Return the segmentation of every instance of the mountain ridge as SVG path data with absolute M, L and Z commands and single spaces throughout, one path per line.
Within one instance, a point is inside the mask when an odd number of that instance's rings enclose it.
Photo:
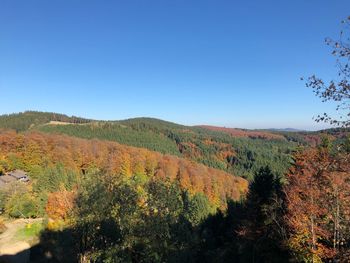
M 55 134 L 62 134 L 85 139 L 95 139 L 113 141 L 126 145 L 147 149 L 165 154 L 178 156 L 249 179 L 253 178 L 255 173 L 261 166 L 270 165 L 276 173 L 283 174 L 288 168 L 292 161 L 291 154 L 297 145 L 294 141 L 290 141 L 282 135 L 271 134 L 270 137 L 257 136 L 253 137 L 234 137 L 226 132 L 208 129 L 196 126 L 187 126 L 152 118 L 134 118 L 118 121 L 100 121 L 61 114 L 29 111 L 27 112 L 0 116 L 0 128 L 16 130 L 18 132 L 23 132 L 31 130 Z
M 313 133 L 337 129 L 339 128 L 328 128 L 316 130 L 307 130 L 290 127 L 284 128 L 266 128 L 262 129 L 258 128 L 253 129 L 237 127 L 228 127 L 224 125 L 201 124 L 191 125 L 182 124 L 158 118 L 152 117 L 146 117 L 142 116 L 138 117 L 134 117 L 123 119 L 99 119 L 89 118 L 73 115 L 61 113 L 47 111 L 25 110 L 25 111 L 10 113 L 5 113 L 0 115 L 0 118 L 25 116 L 30 118 L 30 115 L 46 115 L 46 120 L 50 115 L 49 119 L 53 121 L 60 119 L 67 119 L 71 121 L 68 123 L 78 123 L 101 122 L 109 122 L 113 123 L 118 122 L 143 121 L 152 122 L 161 122 L 165 124 L 172 125 L 180 127 L 193 127 L 191 128 L 200 127 L 207 127 L 205 126 L 224 128 L 231 129 L 235 129 L 249 131 L 255 131 L 278 132 L 308 132 Z M 49 121 L 46 122 L 49 123 Z

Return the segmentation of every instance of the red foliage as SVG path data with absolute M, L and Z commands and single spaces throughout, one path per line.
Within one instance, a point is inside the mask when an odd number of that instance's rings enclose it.
M 333 257 L 337 254 L 342 254 L 342 245 L 349 233 L 350 229 L 350 166 L 348 156 L 341 154 L 335 156 L 331 156 L 326 149 L 310 149 L 296 155 L 296 161 L 288 177 L 289 183 L 286 188 L 287 204 L 287 208 L 288 212 L 286 218 L 291 234 L 289 246 L 298 254 L 302 254 L 306 258 L 314 260 L 315 258 L 325 260 Z
M 163 179 L 166 177 L 172 180 L 178 180 L 182 186 L 192 192 L 205 192 L 211 201 L 215 201 L 220 200 L 220 205 L 224 205 L 227 198 L 238 200 L 247 190 L 248 183 L 244 178 L 237 177 L 222 171 L 207 167 L 203 165 L 170 155 L 164 155 L 144 149 L 121 145 L 115 142 L 82 139 L 61 135 L 46 134 L 37 132 L 30 132 L 22 134 L 18 134 L 14 132 L 6 132 L 4 131 L 0 133 L 0 152 L 6 153 L 5 159 L 8 154 L 13 153 L 26 162 L 27 158 L 23 158 L 27 153 L 28 146 L 31 145 L 30 149 L 39 149 L 36 152 L 39 156 L 40 165 L 50 165 L 58 163 L 62 163 L 65 167 L 79 172 L 83 172 L 90 167 L 96 167 L 113 174 L 120 174 L 124 176 L 129 176 L 133 174 L 143 173 L 149 176 L 154 176 Z M 25 165 L 32 165 L 32 163 L 25 163 Z
M 227 133 L 234 137 L 239 137 L 256 138 L 272 140 L 273 139 L 285 140 L 284 136 L 281 135 L 268 132 L 260 131 L 242 130 L 244 129 L 231 128 L 212 126 L 206 125 L 202 125 L 198 127 L 201 127 L 210 130 L 215 131 L 219 131 Z
M 73 207 L 74 203 L 74 201 L 75 193 L 70 191 L 63 190 L 57 192 L 51 193 L 49 194 L 47 203 L 46 208 L 46 212 L 50 219 L 57 220 L 64 220 L 67 218 L 69 211 L 71 211 Z

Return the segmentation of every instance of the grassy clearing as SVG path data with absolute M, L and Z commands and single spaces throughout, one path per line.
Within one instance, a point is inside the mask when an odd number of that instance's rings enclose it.
M 30 223 L 25 225 L 24 227 L 19 229 L 16 234 L 15 238 L 18 240 L 25 241 L 27 241 L 31 243 L 36 241 L 38 238 L 41 231 L 42 231 L 44 227 L 42 223 L 43 222 L 33 222 L 35 223 Z

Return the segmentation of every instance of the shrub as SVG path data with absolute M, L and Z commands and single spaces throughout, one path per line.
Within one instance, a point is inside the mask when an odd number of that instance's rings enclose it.
M 15 194 L 7 201 L 5 209 L 9 216 L 17 218 L 32 218 L 37 216 L 37 209 L 36 204 L 33 198 L 28 194 L 20 195 L 22 194 Z

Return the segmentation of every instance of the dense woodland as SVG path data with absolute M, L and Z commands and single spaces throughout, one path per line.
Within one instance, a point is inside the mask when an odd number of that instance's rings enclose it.
M 90 121 L 85 119 L 50 113 L 29 112 L 27 113 L 0 116 L 0 127 L 13 129 L 18 131 L 31 130 L 37 130 L 48 133 L 63 134 L 88 139 L 97 139 L 113 141 L 132 146 L 145 148 L 154 151 L 183 157 L 190 160 L 198 162 L 210 167 L 223 170 L 232 174 L 251 180 L 261 166 L 269 165 L 275 173 L 282 175 L 286 172 L 292 160 L 291 155 L 299 144 L 307 144 L 301 135 L 296 135 L 291 139 L 291 134 L 276 134 L 267 132 L 245 131 L 244 134 L 250 134 L 251 137 L 233 135 L 224 131 L 218 131 L 200 127 L 185 126 L 155 119 L 145 118 L 132 119 L 123 121 Z M 26 120 L 22 125 L 22 119 Z M 57 121 L 63 122 L 59 125 Z
M 350 201 L 350 167 L 349 163 L 350 141 L 347 130 L 335 129 L 318 133 L 301 133 L 280 132 L 272 138 L 252 135 L 235 137 L 230 130 L 218 131 L 201 127 L 188 127 L 152 119 L 137 119 L 115 122 L 99 122 L 77 118 L 72 119 L 63 115 L 48 113 L 39 118 L 34 117 L 21 124 L 22 114 L 0 117 L 0 124 L 4 128 L 0 133 L 0 174 L 19 168 L 28 172 L 31 179 L 30 183 L 13 182 L 0 189 L 0 209 L 3 215 L 14 218 L 45 218 L 45 228 L 40 235 L 40 244 L 32 249 L 32 262 L 228 262 L 320 262 L 334 260 L 345 263 L 349 255 L 350 212 L 348 208 Z M 31 117 L 42 113 L 28 112 Z
M 96 140 L 86 140 L 59 135 L 50 135 L 34 132 L 19 134 L 12 132 L 1 132 L 0 136 L 1 162 L 1 171 L 9 171 L 15 169 L 22 169 L 29 172 L 33 180 L 34 187 L 39 187 L 40 193 L 44 190 L 52 191 L 61 187 L 72 189 L 74 183 L 82 180 L 84 175 L 92 171 L 98 171 L 109 174 L 114 174 L 126 177 L 138 176 L 141 181 L 151 177 L 178 182 L 181 187 L 194 194 L 198 192 L 205 193 L 215 208 L 224 207 L 228 199 L 239 200 L 240 196 L 246 191 L 247 181 L 242 178 L 235 177 L 227 173 L 176 157 L 146 150 L 121 145 L 116 143 Z M 53 174 L 48 177 L 44 174 Z
M 30 262 L 128 262 L 132 263 L 199 262 L 277 263 L 282 262 L 350 262 L 350 47 L 350 16 L 341 22 L 344 26 L 339 40 L 326 39 L 339 71 L 335 78 L 328 82 L 315 75 L 306 78 L 305 83 L 323 102 L 332 101 L 338 114 L 321 113 L 314 118 L 317 122 L 324 122 L 339 128 L 314 132 L 282 130 L 249 130 L 209 126 L 186 126 L 151 118 L 140 118 L 117 121 L 94 120 L 60 114 L 31 111 L 0 116 L 0 197 L 0 233 L 7 231 L 3 219 L 15 222 L 37 218 L 40 226 L 36 237 L 38 242 L 30 248 Z M 6 182 L 6 174 L 17 169 L 22 170 L 29 175 L 30 181 L 22 181 L 18 178 Z M 5 258 L 0 254 L 0 263 Z
M 6 114 L 0 116 L 0 127 L 6 129 L 13 129 L 17 131 L 24 131 L 30 129 L 30 128 L 41 124 L 45 124 L 51 121 L 55 121 L 73 123 L 86 123 L 90 121 L 89 120 L 74 116 L 70 117 L 66 115 L 57 113 L 43 112 L 31 111 L 27 111 L 22 113 Z

